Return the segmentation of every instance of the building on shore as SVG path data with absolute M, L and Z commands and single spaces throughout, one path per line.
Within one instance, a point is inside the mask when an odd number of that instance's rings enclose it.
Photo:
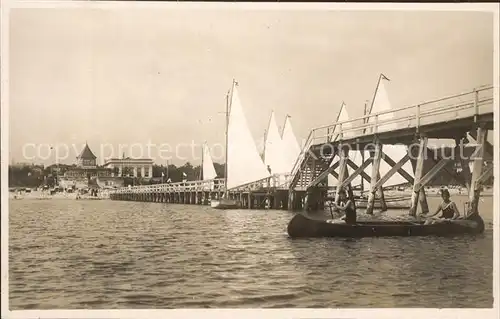
M 140 159 L 127 157 L 122 159 L 116 158 L 110 158 L 104 163 L 103 167 L 110 170 L 114 172 L 114 175 L 121 177 L 135 177 L 149 179 L 153 177 L 153 167 L 154 161 L 151 159 Z
M 112 176 L 113 172 L 111 168 L 101 167 L 97 165 L 97 158 L 91 150 L 87 144 L 86 144 L 79 156 L 76 159 L 76 166 L 72 166 L 67 169 L 64 173 L 64 178 L 72 178 L 79 179 L 97 177 L 107 177 Z

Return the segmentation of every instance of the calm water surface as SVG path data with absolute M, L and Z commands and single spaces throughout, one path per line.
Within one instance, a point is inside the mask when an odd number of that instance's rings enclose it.
M 216 211 L 208 207 L 129 202 L 57 200 L 10 200 L 10 262 L 9 277 L 11 309 L 137 308 L 262 307 L 492 307 L 492 266 L 493 260 L 492 199 L 484 197 L 481 207 L 487 228 L 484 234 L 476 237 L 439 238 L 433 237 L 341 239 L 309 239 L 293 240 L 287 237 L 286 227 L 293 214 L 285 211 Z

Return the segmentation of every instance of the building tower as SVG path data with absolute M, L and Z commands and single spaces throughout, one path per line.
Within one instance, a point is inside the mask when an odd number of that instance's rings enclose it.
M 86 144 L 79 156 L 77 158 L 77 166 L 83 168 L 96 168 L 96 158 L 97 158 L 90 149 L 87 143 Z

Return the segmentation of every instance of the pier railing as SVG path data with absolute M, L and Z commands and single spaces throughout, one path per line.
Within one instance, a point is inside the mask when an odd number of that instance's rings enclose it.
M 149 193 L 189 192 L 210 191 L 225 191 L 225 186 L 224 179 L 214 179 L 212 180 L 204 180 L 170 183 L 122 187 L 109 191 L 109 194 L 126 194 Z M 260 191 L 274 189 L 288 189 L 291 175 L 289 174 L 275 174 L 270 177 L 238 186 L 230 189 L 229 192 L 237 192 Z
M 288 189 L 290 184 L 292 175 L 288 173 L 284 173 L 282 174 L 274 174 L 269 177 L 248 183 L 229 189 L 229 191 L 236 192 L 261 191 L 264 190 L 268 191 L 278 189 Z
M 181 192 L 214 191 L 223 191 L 225 186 L 224 179 L 214 179 L 210 180 L 204 180 L 192 181 L 169 183 L 146 185 L 131 186 L 127 187 L 123 187 L 110 191 L 110 194 L 115 194 L 158 193 L 177 192 Z
M 331 124 L 312 129 L 291 172 L 291 176 L 295 176 L 300 169 L 302 164 L 312 145 L 331 142 L 337 140 L 349 139 L 374 134 L 405 128 L 415 128 L 417 132 L 421 126 L 426 125 L 443 122 L 450 120 L 473 117 L 476 119 L 479 115 L 493 112 L 493 86 L 481 86 L 470 91 L 410 106 L 388 110 L 367 115 L 359 118 L 336 122 Z

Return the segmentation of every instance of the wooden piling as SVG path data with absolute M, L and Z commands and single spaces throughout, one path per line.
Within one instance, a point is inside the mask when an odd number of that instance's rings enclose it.
M 477 129 L 477 133 L 476 146 L 474 154 L 472 174 L 471 179 L 469 193 L 469 198 L 468 207 L 467 211 L 466 216 L 476 213 L 478 213 L 478 206 L 482 184 L 489 176 L 483 174 L 484 159 L 485 149 L 485 143 L 487 139 L 488 130 L 486 130 L 484 126 L 480 125 Z M 492 168 L 491 171 L 492 174 Z
M 367 204 L 366 214 L 373 214 L 374 205 L 375 199 L 375 194 L 377 190 L 377 182 L 380 177 L 379 170 L 382 158 L 382 145 L 377 139 L 375 142 L 375 149 L 373 153 L 372 172 L 371 176 L 371 180 L 370 191 Z
M 425 155 L 427 151 L 427 144 L 428 140 L 427 136 L 421 134 L 420 137 L 418 154 L 414 177 L 414 181 L 413 190 L 411 198 L 411 205 L 409 213 L 412 216 L 416 216 L 418 208 L 419 198 L 420 193 L 419 184 L 423 174 Z
M 339 172 L 337 180 L 337 184 L 335 194 L 335 203 L 339 203 L 339 195 L 342 188 L 342 184 L 344 180 L 348 174 L 346 174 L 347 170 L 348 152 L 348 150 L 340 145 L 339 148 Z

